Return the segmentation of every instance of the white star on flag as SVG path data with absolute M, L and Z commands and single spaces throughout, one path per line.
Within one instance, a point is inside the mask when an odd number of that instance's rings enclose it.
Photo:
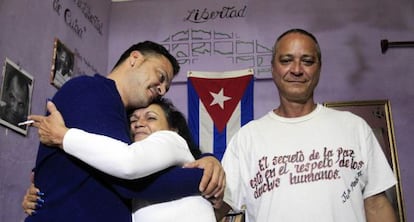
M 210 105 L 211 106 L 216 104 L 220 104 L 219 105 L 223 110 L 224 108 L 224 102 L 231 99 L 231 97 L 224 96 L 224 90 L 222 87 L 220 91 L 218 92 L 220 93 L 216 93 L 210 92 L 210 93 L 213 97 L 214 98 Z

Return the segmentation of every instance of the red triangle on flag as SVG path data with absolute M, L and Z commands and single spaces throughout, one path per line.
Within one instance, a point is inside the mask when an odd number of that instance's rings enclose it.
M 200 99 L 213 121 L 218 131 L 222 132 L 235 109 L 237 105 L 240 101 L 244 93 L 246 88 L 251 80 L 253 76 L 251 75 L 246 75 L 238 77 L 230 78 L 218 78 L 212 79 L 208 78 L 190 77 L 189 79 L 193 85 Z

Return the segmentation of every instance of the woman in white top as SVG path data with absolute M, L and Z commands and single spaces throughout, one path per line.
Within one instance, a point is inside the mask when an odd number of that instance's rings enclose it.
M 129 145 L 109 137 L 90 133 L 75 128 L 67 129 L 59 112 L 53 112 L 54 118 L 47 127 L 45 122 L 37 122 L 33 125 L 39 128 L 39 136 L 44 143 L 61 147 L 65 152 L 106 173 L 124 179 L 134 179 L 141 178 L 175 165 L 181 165 L 192 161 L 200 155 L 200 151 L 195 146 L 191 139 L 190 133 L 185 119 L 181 112 L 177 111 L 171 103 L 165 99 L 160 99 L 145 108 L 138 109 L 133 112 L 130 118 L 131 136 L 135 142 Z M 138 222 L 186 221 L 192 221 L 209 222 L 216 221 L 212 204 L 202 196 L 192 196 L 172 201 L 148 205 L 142 208 L 142 200 L 139 201 L 140 205 L 133 203 L 132 220 Z M 31 214 L 35 213 L 36 207 L 42 207 L 37 203 L 39 190 L 32 185 L 27 192 L 22 205 L 26 213 Z M 55 108 L 52 103 L 47 106 Z

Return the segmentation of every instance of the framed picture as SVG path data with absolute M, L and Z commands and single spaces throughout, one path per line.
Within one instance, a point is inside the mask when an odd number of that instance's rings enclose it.
M 54 42 L 53 55 L 52 61 L 51 76 L 51 84 L 58 88 L 59 88 L 67 81 L 71 78 L 73 74 L 74 62 L 74 53 L 65 46 L 60 40 L 56 38 Z
M 405 212 L 402 192 L 400 172 L 393 125 L 391 112 L 391 108 L 389 100 L 372 100 L 370 101 L 358 101 L 336 102 L 325 102 L 324 105 L 331 108 L 339 110 L 349 111 L 361 117 L 369 124 L 381 146 L 392 169 L 398 181 L 397 185 L 385 192 L 387 196 L 396 210 L 398 215 L 399 222 L 405 222 Z
M 234 211 L 232 210 L 225 215 L 225 217 L 219 222 L 245 222 L 245 209 L 240 210 L 242 211 Z
M 1 90 L 0 97 L 0 123 L 5 126 L 10 128 L 21 134 L 27 135 L 28 127 L 27 125 L 18 126 L 20 125 L 17 123 L 27 120 L 27 116 L 30 114 L 32 97 L 33 85 L 33 77 L 13 62 L 6 57 L 5 63 L 3 69 L 3 74 Z

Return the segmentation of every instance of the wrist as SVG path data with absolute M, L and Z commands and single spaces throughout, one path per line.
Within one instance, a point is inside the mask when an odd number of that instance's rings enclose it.
M 63 149 L 63 143 L 64 137 L 69 130 L 69 129 L 65 127 L 61 127 L 63 128 L 59 131 L 58 136 L 56 142 L 56 143 L 59 147 L 59 148 Z

